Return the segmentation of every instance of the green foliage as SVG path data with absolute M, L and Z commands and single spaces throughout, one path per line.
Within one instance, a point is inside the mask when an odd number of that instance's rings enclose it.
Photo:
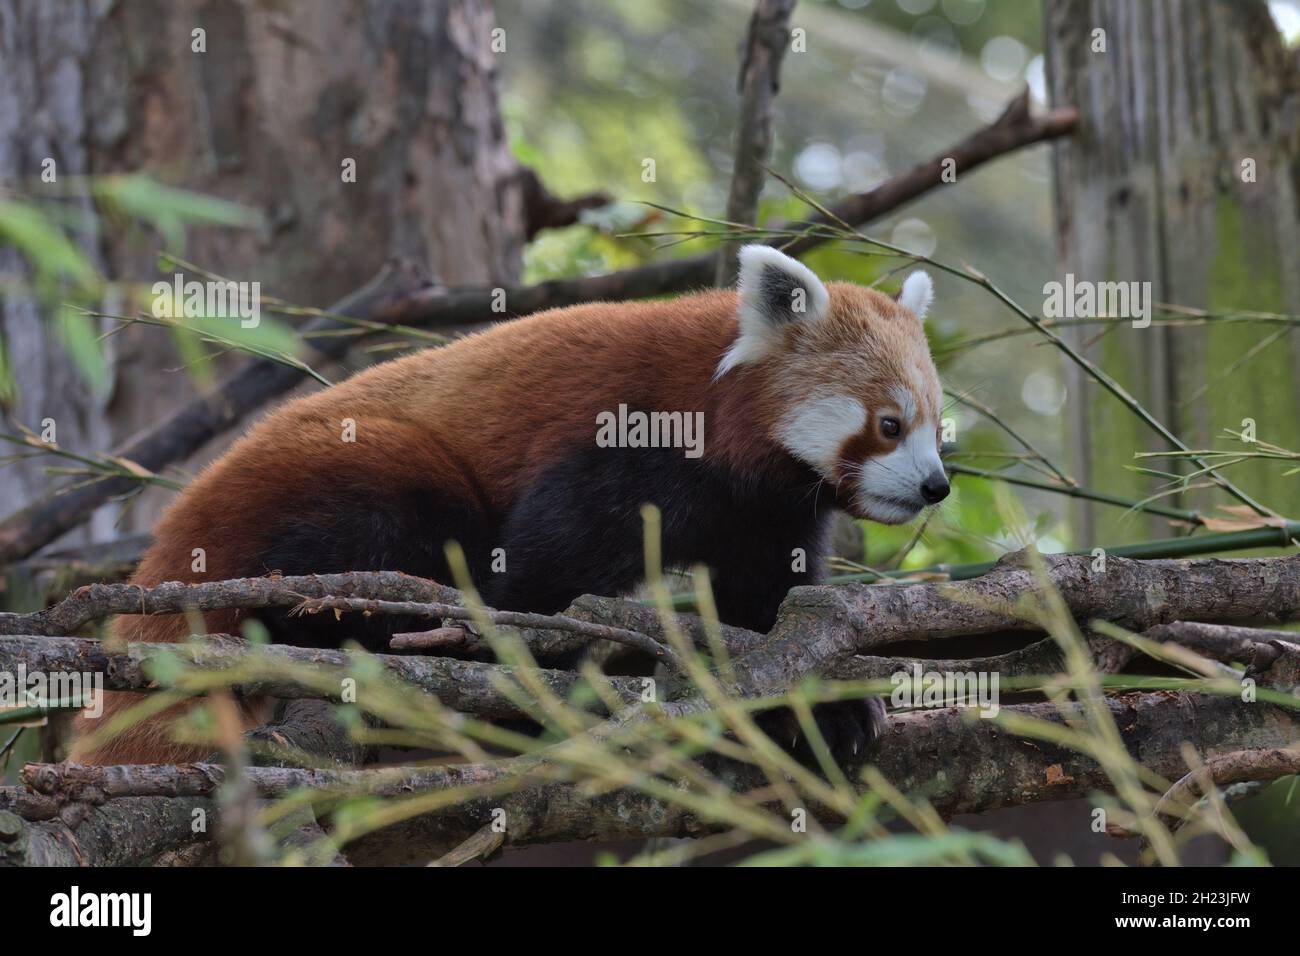
M 637 244 L 617 239 L 600 230 L 584 225 L 577 225 L 561 229 L 549 230 L 539 235 L 526 249 L 524 279 L 528 282 L 535 282 L 633 267 L 642 263 L 648 255 L 648 249 L 638 250 Z
M 32 265 L 38 288 L 44 291 L 52 291 L 61 280 L 68 279 L 79 291 L 89 291 L 97 287 L 100 280 L 96 270 L 80 250 L 68 237 L 36 204 L 18 200 L 0 200 L 0 240 L 18 250 Z
M 115 228 L 139 227 L 155 232 L 167 248 L 182 251 L 188 227 L 253 228 L 261 222 L 256 211 L 210 196 L 164 186 L 141 174 L 94 177 L 72 183 L 63 194 L 41 201 L 13 196 L 0 196 L 0 247 L 12 247 L 27 264 L 32 278 L 29 285 L 14 277 L 7 283 L 5 295 L 30 294 L 49 321 L 57 338 L 90 388 L 103 394 L 112 386 L 101 346 L 101 319 L 164 325 L 171 333 L 185 364 L 202 384 L 210 380 L 207 344 L 298 364 L 290 358 L 299 348 L 297 336 L 287 325 L 267 318 L 247 327 L 227 316 L 192 310 L 179 315 L 159 317 L 146 312 L 123 316 L 106 316 L 94 310 L 112 284 L 138 301 L 150 298 L 145 288 L 128 282 L 111 283 L 101 275 L 80 244 L 92 223 L 63 200 L 76 195 L 88 195 Z M 4 342 L 0 339 L 0 400 L 8 404 L 16 398 L 14 379 Z M 183 261 L 170 258 L 163 267 Z
M 222 226 L 238 228 L 255 228 L 261 224 L 261 215 L 248 207 L 196 192 L 167 187 L 142 174 L 98 176 L 90 181 L 92 194 L 105 212 L 118 214 L 153 227 L 163 239 L 164 247 L 179 252 L 183 252 L 186 228 L 190 226 Z

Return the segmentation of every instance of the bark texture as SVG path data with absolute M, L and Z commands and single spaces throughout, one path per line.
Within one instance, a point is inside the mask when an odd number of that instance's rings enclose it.
M 757 0 L 744 44 L 738 85 L 742 100 L 736 139 L 733 170 L 725 217 L 728 222 L 752 225 L 757 222 L 758 202 L 766 176 L 765 166 L 771 153 L 773 104 L 778 91 L 781 62 L 790 43 L 789 21 L 796 0 Z M 718 252 L 717 286 L 731 286 L 737 278 L 739 242 L 724 242 Z
M 523 180 L 510 154 L 498 107 L 492 14 L 487 0 L 340 0 L 324 4 L 271 4 L 246 0 L 141 0 L 99 4 L 90 0 L 13 0 L 0 17 L 0 179 L 40 197 L 42 160 L 56 160 L 59 186 L 94 224 L 81 245 L 108 279 L 153 282 L 158 244 L 154 235 L 101 228 L 98 212 L 74 177 L 142 171 L 165 183 L 240 202 L 262 214 L 262 230 L 193 229 L 183 252 L 187 259 L 231 278 L 262 282 L 263 293 L 323 308 L 366 284 L 391 259 L 409 260 L 445 282 L 490 286 L 517 281 L 525 233 Z M 66 448 L 104 450 L 165 417 L 194 390 L 189 377 L 179 372 L 160 381 L 159 370 L 179 365 L 167 334 L 156 328 L 132 327 L 110 339 L 111 391 L 92 395 L 64 355 L 49 320 L 28 298 L 7 296 L 0 306 L 0 325 L 19 381 L 17 420 L 31 427 L 52 416 Z M 50 481 L 39 462 L 0 472 L 6 511 L 46 493 Z M 259 384 L 240 380 L 207 397 L 218 418 L 226 402 L 243 415 Z M 132 510 L 126 526 L 147 529 L 166 498 L 160 492 Z M 221 429 L 208 429 L 147 468 L 181 462 Z M 115 518 L 110 507 L 97 517 L 94 535 L 106 536 Z M 39 528 L 45 540 L 76 525 L 61 521 Z M 130 311 L 129 301 L 104 302 L 106 312 Z M 345 181 L 344 162 L 355 162 L 355 181 Z M 96 507 L 118 488 L 88 500 Z M 194 50 L 201 29 L 204 52 Z

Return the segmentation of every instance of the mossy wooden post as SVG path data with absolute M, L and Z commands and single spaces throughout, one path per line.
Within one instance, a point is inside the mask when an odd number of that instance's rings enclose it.
M 1056 206 L 1061 273 L 1055 280 L 1148 281 L 1154 301 L 1211 309 L 1300 313 L 1300 56 L 1281 39 L 1262 0 L 1175 2 L 1046 0 L 1045 39 L 1051 100 L 1080 108 L 1077 136 L 1055 147 Z M 1260 439 L 1300 450 L 1300 338 L 1289 325 L 1225 324 L 1210 328 L 1137 327 L 1125 320 L 1104 331 L 1092 326 L 1072 331 L 1073 338 L 1191 447 L 1247 448 L 1223 433 L 1253 419 Z M 1135 450 L 1164 451 L 1161 441 L 1075 369 L 1070 370 L 1067 426 L 1079 480 L 1108 492 L 1139 498 L 1154 492 L 1157 482 L 1128 470 Z M 1286 514 L 1300 513 L 1300 478 L 1271 463 L 1246 463 L 1228 474 L 1258 501 Z M 1089 506 L 1079 513 L 1080 545 L 1099 545 L 1172 532 L 1166 522 Z M 1186 507 L 1235 501 L 1201 491 L 1187 496 Z

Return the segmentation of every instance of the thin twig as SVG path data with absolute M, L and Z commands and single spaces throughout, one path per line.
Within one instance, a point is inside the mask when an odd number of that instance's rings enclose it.
M 1201 525 L 1205 521 L 1198 512 L 1161 506 L 1099 492 L 1079 485 L 1062 485 L 956 463 L 948 462 L 946 466 L 950 472 L 996 481 L 1000 481 L 1076 498 L 1089 500 L 1152 514 L 1193 525 Z
M 989 406 L 969 395 L 945 387 L 944 392 L 955 401 L 981 414 L 1003 430 L 1068 486 L 1074 486 L 1078 483 L 1058 467 L 1021 434 L 1006 422 Z
M 557 615 L 487 609 L 476 609 L 456 604 L 395 601 L 324 596 L 305 600 L 295 607 L 294 613 L 315 613 L 324 608 L 374 614 L 408 615 L 447 619 L 470 622 L 483 615 L 496 624 L 511 627 L 568 631 L 589 638 L 608 640 L 645 652 L 680 673 L 684 671 L 684 664 L 672 648 L 644 634 L 626 629 Z

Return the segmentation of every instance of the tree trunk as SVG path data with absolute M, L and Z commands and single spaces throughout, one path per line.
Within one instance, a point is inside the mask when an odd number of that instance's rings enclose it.
M 518 280 L 524 234 L 522 194 L 498 109 L 492 13 L 486 0 L 335 0 L 320 4 L 282 4 L 244 0 L 188 0 L 107 4 L 78 0 L 7 0 L 0 12 L 0 181 L 40 199 L 42 162 L 52 157 L 63 193 L 81 176 L 143 171 L 161 182 L 234 200 L 262 212 L 264 230 L 194 229 L 185 248 L 170 250 L 215 273 L 261 283 L 262 294 L 322 307 L 368 281 L 392 256 L 413 260 L 447 283 L 496 285 Z M 137 326 L 106 340 L 112 383 L 105 394 L 93 394 L 69 362 L 48 319 L 31 300 L 15 295 L 0 301 L 0 327 L 18 379 L 14 419 L 38 430 L 42 419 L 55 418 L 60 444 L 74 451 L 105 451 L 189 397 L 195 385 L 185 372 L 163 373 L 181 364 L 165 331 Z M 107 278 L 149 284 L 156 280 L 157 236 L 100 223 L 84 188 L 78 203 L 92 215 L 93 230 L 80 236 L 82 247 Z M 45 460 L 0 472 L 5 514 L 50 490 Z M 160 491 L 130 510 L 125 528 L 148 529 L 168 496 Z M 116 508 L 102 508 L 89 532 L 92 539 L 112 536 Z M 0 250 L 0 272 L 22 272 L 12 250 Z M 150 302 L 104 302 L 105 311 L 122 313 Z M 355 161 L 355 182 L 344 181 L 344 163 Z M 196 52 L 195 30 L 201 30 L 205 52 Z
M 1296 269 L 1300 224 L 1300 62 L 1280 39 L 1263 1 L 1047 0 L 1045 23 L 1049 89 L 1054 103 L 1076 105 L 1082 113 L 1077 136 L 1054 147 L 1061 270 L 1079 280 L 1150 281 L 1154 300 L 1212 310 L 1300 311 L 1300 274 Z M 1260 439 L 1300 449 L 1300 342 L 1288 326 L 1225 324 L 1207 328 L 1136 327 L 1124 320 L 1099 337 L 1097 326 L 1077 330 L 1073 339 L 1191 447 L 1250 449 L 1222 432 L 1253 418 Z M 1072 369 L 1069 434 L 1075 445 L 1078 478 L 1088 485 L 1135 498 L 1152 493 L 1152 480 L 1129 471 L 1134 450 L 1167 451 L 1138 421 Z M 1169 531 L 1164 522 L 1081 508 L 1080 544 L 1100 545 Z M 1243 464 L 1227 473 L 1258 501 L 1284 512 L 1295 497 L 1295 479 L 1276 466 Z M 1268 335 L 1275 338 L 1249 358 L 1245 354 Z M 1189 504 L 1203 507 L 1207 495 L 1194 493 Z M 1175 472 L 1164 460 L 1142 463 Z

